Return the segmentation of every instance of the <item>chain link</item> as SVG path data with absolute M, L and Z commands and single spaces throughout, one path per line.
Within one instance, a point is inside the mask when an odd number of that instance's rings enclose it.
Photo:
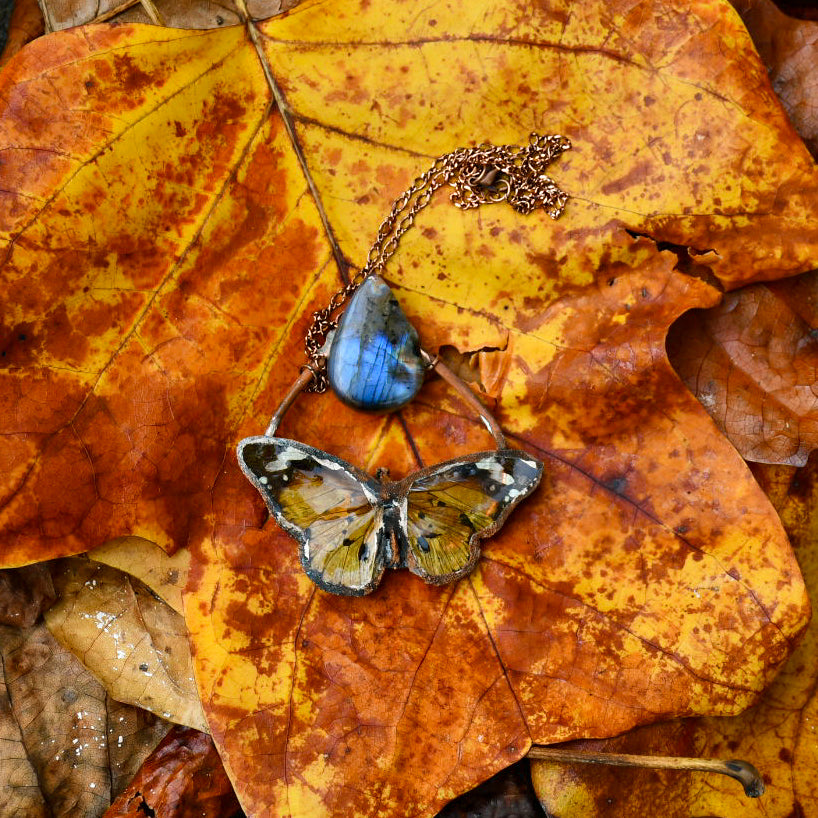
M 568 197 L 545 173 L 545 168 L 571 146 L 568 138 L 558 135 L 540 135 L 532 133 L 526 146 L 494 146 L 486 144 L 471 148 L 461 148 L 442 156 L 395 201 L 389 214 L 381 225 L 364 267 L 340 290 L 333 295 L 326 307 L 313 313 L 313 320 L 305 338 L 306 366 L 313 374 L 313 380 L 306 391 L 323 392 L 328 388 L 324 350 L 328 336 L 337 326 L 338 320 L 335 315 L 368 276 L 382 273 L 387 262 L 397 250 L 401 238 L 412 226 L 419 212 L 428 205 L 437 190 L 447 184 L 455 188 L 449 199 L 460 209 L 472 209 L 485 204 L 507 201 L 518 213 L 527 214 L 541 206 L 553 219 L 560 217 Z

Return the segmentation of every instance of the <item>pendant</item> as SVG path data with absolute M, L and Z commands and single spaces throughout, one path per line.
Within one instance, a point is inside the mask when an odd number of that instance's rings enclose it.
M 418 333 L 409 321 L 386 282 L 380 276 L 368 276 L 353 295 L 341 318 L 331 344 L 327 366 L 327 374 L 330 385 L 339 399 L 352 407 L 368 411 L 388 411 L 398 409 L 411 401 L 422 385 L 426 367 L 422 358 Z
M 421 349 L 419 337 L 384 280 L 375 274 L 397 250 L 399 240 L 438 189 L 446 183 L 456 188 L 450 199 L 464 210 L 505 200 L 520 214 L 541 206 L 553 219 L 560 215 L 567 197 L 542 171 L 571 144 L 565 137 L 532 134 L 526 147 L 484 145 L 458 149 L 439 158 L 394 204 L 354 282 L 334 294 L 325 308 L 315 312 L 304 341 L 308 361 L 274 413 L 263 435 L 246 438 L 238 444 L 237 455 L 241 469 L 260 494 L 277 523 L 297 541 L 300 560 L 308 576 L 325 592 L 358 597 L 374 591 L 387 568 L 406 569 L 436 586 L 468 576 L 478 560 L 481 540 L 496 534 L 515 506 L 535 490 L 543 474 L 543 462 L 521 450 L 509 449 L 500 425 L 467 384 L 440 359 Z M 458 457 L 420 470 L 395 482 L 381 469 L 373 476 L 329 453 L 300 442 L 275 436 L 283 416 L 303 389 L 322 394 L 329 384 L 340 400 L 353 407 L 370 411 L 390 411 L 409 403 L 421 387 L 426 369 L 434 369 L 481 419 L 495 441 L 496 449 Z M 335 316 L 351 290 L 352 294 L 337 324 Z

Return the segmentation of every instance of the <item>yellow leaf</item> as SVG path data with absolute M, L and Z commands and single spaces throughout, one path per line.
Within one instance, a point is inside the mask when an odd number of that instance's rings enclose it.
M 179 614 L 183 615 L 182 592 L 187 581 L 190 561 L 190 551 L 182 550 L 171 556 L 153 543 L 136 537 L 124 537 L 107 543 L 90 551 L 87 556 L 95 562 L 101 563 L 129 574 L 145 584 Z
M 204 731 L 208 730 L 195 686 L 186 626 L 182 617 L 138 582 L 119 571 L 87 561 L 75 559 L 66 560 L 54 577 L 59 601 L 45 613 L 46 624 L 54 636 L 77 656 L 103 684 L 114 699 L 142 707 L 168 720 Z

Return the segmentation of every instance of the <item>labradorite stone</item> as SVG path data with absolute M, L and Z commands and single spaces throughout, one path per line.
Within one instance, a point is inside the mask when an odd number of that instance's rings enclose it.
M 385 281 L 377 276 L 369 276 L 352 296 L 341 318 L 330 348 L 327 371 L 330 385 L 340 399 L 353 407 L 371 411 L 386 411 L 399 408 L 411 400 L 422 385 L 425 369 L 421 358 L 418 334 L 407 318 Z

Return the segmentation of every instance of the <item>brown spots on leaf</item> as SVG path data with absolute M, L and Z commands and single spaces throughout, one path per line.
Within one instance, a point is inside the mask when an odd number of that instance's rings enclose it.
M 33 332 L 33 324 L 26 322 L 14 326 L 2 328 L 0 336 L 0 364 L 4 367 L 22 366 L 29 363 L 33 360 L 37 344 Z
M 45 318 L 39 331 L 47 330 L 49 345 L 49 352 L 54 356 L 72 365 L 81 365 L 85 362 L 89 349 L 88 338 L 79 326 L 75 327 L 67 308 L 65 304 L 58 304 Z
M 157 84 L 162 85 L 162 78 L 154 73 L 148 73 L 131 57 L 126 53 L 113 54 L 112 63 L 117 82 L 126 91 L 136 93 L 145 88 L 154 88 Z
M 605 195 L 609 195 L 620 192 L 624 190 L 645 186 L 648 179 L 652 172 L 652 167 L 650 163 L 645 161 L 635 163 L 626 174 L 602 185 L 601 190 Z

